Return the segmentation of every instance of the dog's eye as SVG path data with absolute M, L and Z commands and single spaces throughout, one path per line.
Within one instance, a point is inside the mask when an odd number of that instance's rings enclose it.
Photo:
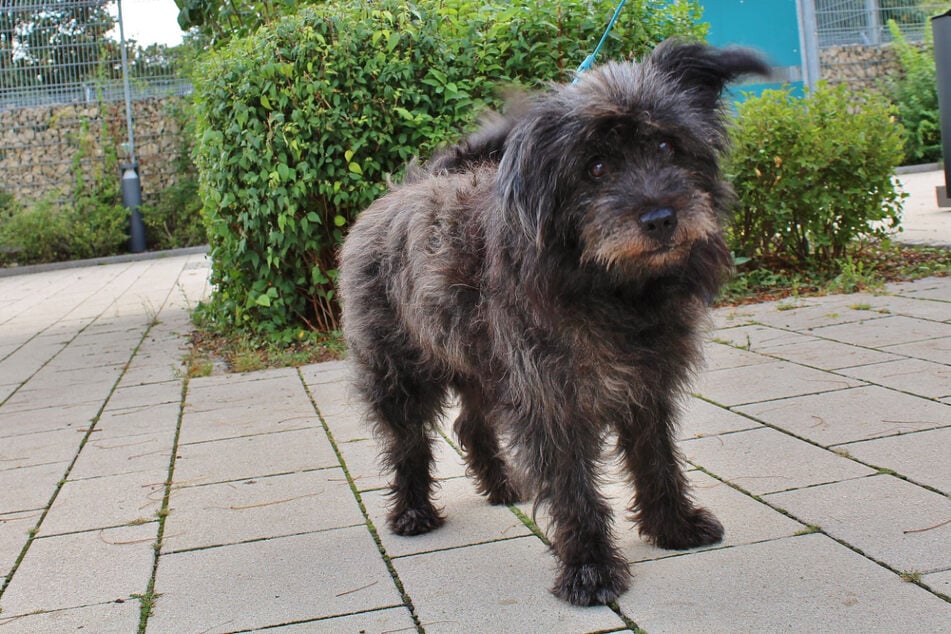
M 588 172 L 591 177 L 595 179 L 599 179 L 606 175 L 608 171 L 606 163 L 600 159 L 595 159 L 589 163 Z
M 673 143 L 668 140 L 664 139 L 659 141 L 657 145 L 657 149 L 660 154 L 667 156 L 674 154 L 674 148 Z

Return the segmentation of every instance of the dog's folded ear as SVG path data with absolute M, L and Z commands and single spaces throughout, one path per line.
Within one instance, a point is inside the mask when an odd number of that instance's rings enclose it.
M 697 43 L 688 43 L 676 40 L 666 40 L 656 47 L 648 59 L 648 63 L 668 75 L 701 100 L 701 106 L 715 108 L 721 93 L 726 84 L 744 75 L 753 74 L 764 76 L 770 75 L 770 67 L 759 53 L 750 49 L 742 48 L 726 48 L 720 49 Z

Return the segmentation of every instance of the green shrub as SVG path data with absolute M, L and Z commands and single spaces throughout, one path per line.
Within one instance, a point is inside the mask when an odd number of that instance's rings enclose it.
M 350 221 L 385 189 L 386 176 L 399 173 L 412 156 L 426 157 L 433 149 L 458 135 L 481 107 L 497 104 L 499 88 L 513 82 L 530 84 L 567 77 L 591 50 L 601 34 L 614 5 L 577 0 L 489 3 L 462 0 L 378 1 L 335 0 L 302 10 L 212 53 L 196 74 L 197 165 L 212 251 L 215 291 L 202 317 L 222 329 L 238 329 L 285 338 L 301 328 L 336 329 L 338 309 L 334 295 L 335 252 Z M 637 0 L 629 3 L 604 53 L 607 58 L 642 52 L 669 35 L 702 36 L 696 3 Z
M 833 87 L 821 85 L 805 98 L 796 98 L 788 91 L 766 91 L 759 97 L 750 97 L 739 105 L 733 132 L 733 153 L 726 167 L 740 200 L 732 231 L 733 248 L 741 255 L 761 258 L 778 257 L 806 266 L 835 267 L 849 243 L 861 237 L 880 237 L 899 224 L 902 195 L 892 180 L 893 170 L 902 160 L 901 127 L 895 123 L 894 110 L 883 98 L 868 94 L 860 104 L 844 85 Z
M 178 148 L 172 160 L 175 174 L 175 181 L 140 207 L 145 229 L 148 249 L 171 249 L 206 244 L 207 234 L 202 213 L 202 204 L 198 190 L 198 180 L 192 156 L 195 136 L 194 109 L 191 99 L 169 99 L 163 105 L 165 115 L 176 123 L 178 130 Z
M 119 205 L 94 205 L 85 200 L 78 206 L 51 196 L 27 206 L 12 208 L 0 215 L 0 265 L 23 265 L 79 259 L 111 255 L 121 252 L 128 242 L 128 212 Z
M 887 81 L 887 91 L 892 101 L 896 105 L 898 117 L 904 128 L 904 150 L 907 163 L 914 164 L 940 161 L 942 155 L 936 80 L 936 71 L 930 27 L 925 29 L 926 39 L 922 48 L 908 42 L 894 21 L 889 21 L 888 26 L 893 38 L 893 48 L 898 56 L 902 71 L 899 77 Z

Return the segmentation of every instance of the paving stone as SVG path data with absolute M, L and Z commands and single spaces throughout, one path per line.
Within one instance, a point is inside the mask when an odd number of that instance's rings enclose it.
M 737 411 L 825 446 L 933 428 L 943 424 L 951 424 L 951 411 L 947 406 L 924 399 L 875 386 L 868 386 L 817 395 L 810 395 L 738 407 Z
M 764 326 L 758 324 L 714 331 L 713 340 L 744 351 L 757 352 L 765 348 L 794 343 L 809 339 L 806 335 L 775 328 Z
M 704 346 L 704 368 L 700 371 L 717 370 L 728 368 L 734 368 L 771 362 L 771 359 L 744 349 L 737 348 L 727 344 L 714 341 Z
M 140 526 L 128 527 L 35 539 L 0 600 L 0 610 L 3 617 L 117 601 L 135 602 L 131 595 L 145 593 L 152 573 L 157 526 L 153 523 Z
M 951 396 L 951 366 L 917 359 L 904 359 L 855 368 L 849 368 L 839 371 L 843 374 L 872 383 L 934 399 Z
M 901 581 L 897 576 L 823 535 L 808 535 L 634 564 L 632 589 L 617 601 L 623 613 L 650 634 L 676 633 L 813 631 L 822 632 L 936 632 L 946 630 L 949 614 L 948 604 L 917 586 Z
M 361 438 L 349 441 L 338 442 L 337 446 L 346 464 L 349 473 L 359 491 L 378 489 L 388 486 L 390 475 L 381 469 L 379 443 L 373 438 Z M 462 458 L 444 439 L 438 439 L 434 448 L 435 466 L 434 478 L 442 479 L 466 476 L 466 467 Z
M 153 476 L 168 472 L 174 440 L 174 428 L 158 433 L 149 433 L 115 438 L 103 437 L 94 432 L 77 458 L 70 473 L 70 478 L 76 480 L 128 474 L 149 473 Z
M 951 597 L 951 570 L 923 575 L 922 576 L 922 582 L 936 593 L 940 593 L 946 597 Z
M 161 471 L 126 474 L 82 480 L 70 480 L 64 483 L 39 529 L 39 534 L 43 536 L 127 525 L 156 519 L 156 514 L 161 508 L 165 487 L 164 483 L 167 476 L 167 469 Z
M 394 634 L 398 632 L 411 632 L 417 630 L 408 608 L 402 607 L 357 613 L 353 615 L 326 619 L 267 629 L 267 633 L 288 634 L 339 634 L 343 632 L 358 632 L 362 634 Z
M 0 470 L 0 512 L 11 513 L 45 508 L 69 466 L 69 462 L 62 462 L 5 470 Z
M 698 504 L 707 508 L 718 518 L 725 528 L 724 540 L 718 544 L 694 551 L 751 543 L 795 535 L 805 528 L 801 523 L 789 518 L 766 505 L 700 471 L 695 470 L 688 473 L 693 496 Z M 626 506 L 633 492 L 630 487 L 619 483 L 615 483 L 605 488 L 605 492 L 612 498 L 615 512 L 615 525 L 621 548 L 627 560 L 632 562 L 683 555 L 684 551 L 665 550 L 654 546 L 639 537 L 637 527 L 628 520 Z
M 44 405 L 32 407 L 15 412 L 7 409 L 5 403 L 0 413 L 0 438 L 6 438 L 24 434 L 28 434 L 61 429 L 86 429 L 101 408 L 101 402 L 92 402 L 68 407 L 49 407 Z
M 945 428 L 870 441 L 844 445 L 840 448 L 863 462 L 882 468 L 890 469 L 918 483 L 931 486 L 947 494 L 951 494 L 951 462 L 948 458 L 951 445 L 951 426 Z
M 184 445 L 180 445 L 174 473 L 175 485 L 192 485 L 231 481 L 338 466 L 338 459 L 322 429 L 303 429 Z
M 697 388 L 697 393 L 704 398 L 724 406 L 733 406 L 808 394 L 832 391 L 861 385 L 860 381 L 786 362 L 778 361 L 769 363 L 733 368 L 713 370 L 704 373 Z
M 114 410 L 107 409 L 101 415 L 90 438 L 92 441 L 129 439 L 139 436 L 150 436 L 158 434 L 166 434 L 173 438 L 178 425 L 178 420 L 181 407 L 179 403 L 166 403 L 160 404 Z
M 210 410 L 197 411 L 187 402 L 183 410 L 183 420 L 180 443 L 189 444 L 276 432 L 311 429 L 322 429 L 321 423 L 312 406 L 302 403 L 294 408 L 275 409 L 274 403 L 282 402 L 277 400 L 272 401 L 260 400 L 256 403 L 217 407 Z
M 166 555 L 162 557 L 157 573 L 155 589 L 158 597 L 147 627 L 150 634 L 193 632 L 229 632 L 403 605 L 400 596 L 366 527 L 362 526 Z M 200 597 L 200 609 L 196 609 L 196 597 Z M 225 579 L 227 591 L 222 591 Z
M 4 634 L 22 634 L 55 633 L 83 631 L 99 634 L 125 634 L 138 631 L 140 616 L 140 602 L 136 600 L 124 600 L 120 603 L 114 602 L 14 617 L 6 619 L 0 614 L 0 626 Z
M 523 537 L 479 545 L 394 559 L 393 564 L 406 592 L 411 598 L 422 626 L 427 633 L 455 632 L 480 633 L 517 632 L 588 632 L 620 628 L 625 626 L 618 616 L 605 606 L 582 608 L 571 606 L 557 599 L 548 591 L 555 579 L 555 561 L 545 545 L 535 537 Z
M 681 419 L 680 428 L 678 436 L 683 439 L 710 436 L 730 432 L 761 427 L 760 423 L 722 407 L 707 402 L 698 398 L 692 397 L 687 399 Z
M 218 377 L 208 377 L 216 380 L 212 383 L 201 384 L 193 390 L 190 386 L 199 379 L 189 383 L 180 442 L 191 443 L 279 431 L 320 427 L 319 419 L 296 373 L 282 372 L 278 374 L 268 374 L 260 380 L 251 380 L 246 376 L 244 380 L 229 382 L 218 381 Z
M 868 556 L 901 571 L 931 571 L 951 568 L 951 524 L 941 524 L 951 517 L 951 499 L 892 476 L 881 475 L 764 496 L 764 500 L 785 510 L 806 523 L 820 526 L 824 532 L 857 548 Z
M 342 470 L 335 468 L 324 470 L 194 487 L 175 488 L 171 492 L 163 542 L 163 553 L 250 541 L 364 524 L 365 520 Z
M 835 370 L 852 366 L 858 366 L 900 359 L 900 356 L 866 348 L 812 337 L 806 340 L 787 345 L 771 347 L 763 352 L 773 357 L 824 370 Z
M 388 500 L 383 491 L 364 493 L 363 498 L 368 515 L 376 528 L 384 548 L 389 556 L 394 557 L 476 544 L 530 534 L 530 530 L 505 506 L 491 506 L 483 496 L 477 494 L 473 483 L 465 477 L 441 481 L 435 493 L 435 505 L 443 509 L 447 520 L 443 526 L 427 534 L 405 537 L 392 533 L 386 523 Z
M 179 403 L 181 399 L 182 385 L 180 381 L 175 380 L 158 383 L 152 383 L 132 386 L 120 385 L 111 396 L 107 405 L 108 409 L 115 411 L 128 408 L 138 408 L 169 403 Z
M 0 446 L 0 469 L 11 469 L 55 462 L 68 462 L 72 460 L 78 451 L 84 435 L 74 430 L 66 429 L 55 430 L 15 436 L 5 438 Z
M 951 337 L 945 337 L 907 344 L 901 344 L 884 348 L 888 352 L 931 361 L 947 365 L 951 365 Z
M 852 307 L 870 302 L 875 296 L 862 293 L 835 297 L 803 298 L 797 302 L 790 300 L 770 303 L 775 307 L 773 311 L 763 311 L 758 314 L 756 320 L 759 324 L 787 330 L 804 331 L 819 326 L 854 322 L 870 316 Z
M 935 301 L 929 299 L 894 296 L 873 296 L 867 301 L 873 310 L 881 310 L 891 314 L 901 315 L 934 321 L 951 321 L 951 302 Z
M 856 345 L 871 347 L 881 347 L 951 336 L 951 325 L 902 316 L 889 316 L 849 324 L 821 327 L 811 330 L 814 335 Z
M 892 287 L 892 291 L 901 295 L 922 299 L 928 299 L 947 302 L 951 302 L 951 288 L 944 279 L 932 277 L 903 284 L 898 284 Z
M 872 470 L 833 453 L 769 428 L 763 428 L 704 438 L 682 441 L 681 447 L 689 461 L 755 495 L 870 475 Z
M 9 514 L 0 514 L 0 578 L 4 578 L 9 573 L 29 538 L 29 533 L 35 526 L 41 516 L 41 511 L 34 511 Z M 0 623 L 2 623 L 2 614 L 0 614 Z

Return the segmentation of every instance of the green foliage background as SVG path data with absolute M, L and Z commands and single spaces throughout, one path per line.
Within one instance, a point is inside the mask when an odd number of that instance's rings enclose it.
M 894 168 L 902 162 L 902 129 L 895 121 L 895 109 L 882 97 L 870 92 L 861 101 L 843 85 L 832 87 L 822 84 L 805 98 L 794 97 L 789 90 L 767 91 L 738 105 L 737 117 L 732 133 L 733 151 L 726 167 L 739 199 L 732 229 L 733 244 L 740 256 L 764 259 L 779 259 L 805 267 L 832 268 L 839 266 L 849 244 L 859 238 L 882 237 L 899 224 L 903 195 L 892 180 Z
M 464 0 L 377 1 L 336 0 L 300 10 L 212 53 L 196 74 L 197 165 L 212 251 L 214 294 L 203 310 L 202 321 L 222 330 L 241 330 L 288 341 L 304 328 L 335 330 L 339 311 L 334 294 L 336 250 L 350 221 L 385 189 L 387 175 L 398 174 L 413 156 L 424 157 L 472 124 L 479 109 L 499 103 L 500 90 L 509 84 L 536 85 L 546 81 L 566 79 L 596 44 L 615 5 L 575 0 L 487 3 Z M 673 35 L 700 39 L 704 34 L 696 4 L 683 1 L 634 0 L 628 3 L 602 58 L 640 56 L 658 42 Z

